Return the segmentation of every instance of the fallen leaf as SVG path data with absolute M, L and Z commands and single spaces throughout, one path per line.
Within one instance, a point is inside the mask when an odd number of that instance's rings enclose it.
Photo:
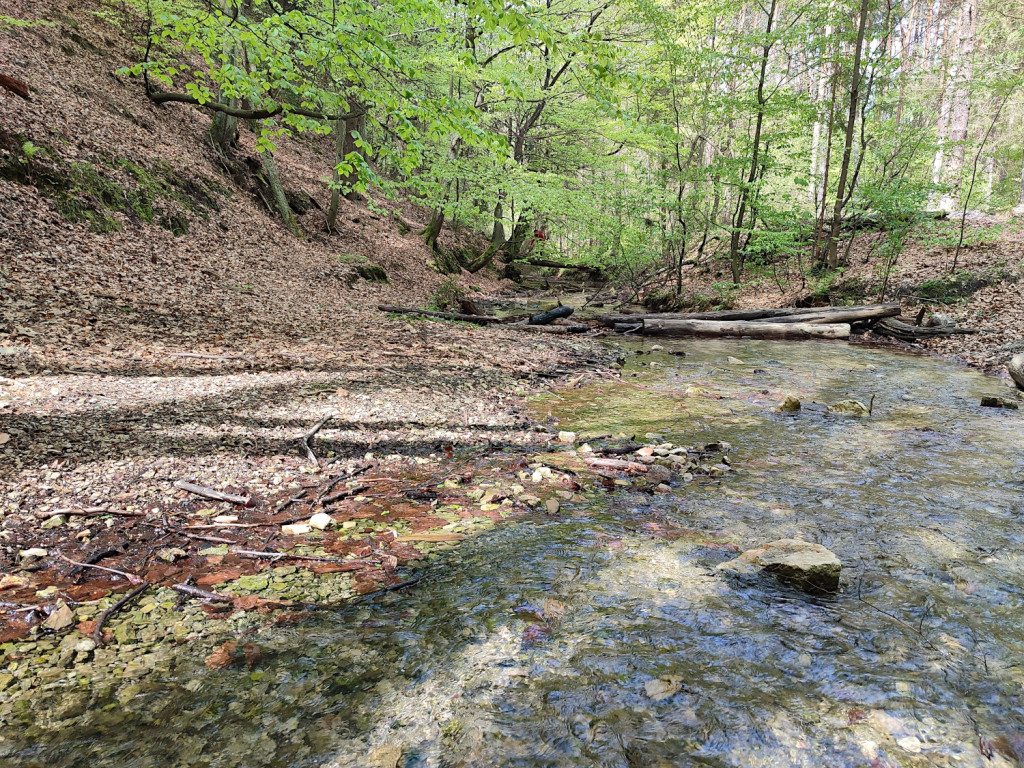
M 222 669 L 226 668 L 232 664 L 238 648 L 237 642 L 233 641 L 227 641 L 211 653 L 205 660 L 205 665 L 212 669 Z
M 24 586 L 30 583 L 27 578 L 13 574 L 8 574 L 0 578 L 0 590 L 9 589 L 7 588 Z
M 76 626 L 76 630 L 83 635 L 91 636 L 94 632 L 97 624 L 97 620 L 86 620 L 78 623 Z
M 216 585 L 239 578 L 242 574 L 240 569 L 236 568 L 230 568 L 219 572 L 208 574 L 197 579 L 196 583 L 200 586 L 212 586 Z
M 54 631 L 59 631 L 71 626 L 74 622 L 75 618 L 74 613 L 64 602 L 59 602 L 56 608 L 43 623 L 44 628 Z
M 259 596 L 253 594 L 234 597 L 232 603 L 235 609 L 243 611 L 251 610 L 259 605 L 260 601 Z

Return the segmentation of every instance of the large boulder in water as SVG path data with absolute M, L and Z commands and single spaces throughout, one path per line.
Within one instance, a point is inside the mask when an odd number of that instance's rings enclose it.
M 767 544 L 760 548 L 748 550 L 735 559 L 719 565 L 715 570 L 740 575 L 749 575 L 763 571 L 773 574 L 781 580 L 811 593 L 825 593 L 838 591 L 842 563 L 834 553 L 821 545 L 797 539 L 782 539 Z
M 1024 352 L 1014 356 L 1008 364 L 1008 369 L 1011 377 L 1014 381 L 1019 389 L 1024 390 Z

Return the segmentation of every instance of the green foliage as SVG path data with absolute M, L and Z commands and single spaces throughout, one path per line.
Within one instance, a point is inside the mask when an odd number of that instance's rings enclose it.
M 448 311 L 457 309 L 461 300 L 466 296 L 465 292 L 459 285 L 456 278 L 450 277 L 442 282 L 430 295 L 428 303 L 428 308 L 438 311 Z
M 14 18 L 0 13 L 0 29 L 10 28 L 21 29 L 42 26 L 53 26 L 54 22 L 43 20 L 27 20 Z

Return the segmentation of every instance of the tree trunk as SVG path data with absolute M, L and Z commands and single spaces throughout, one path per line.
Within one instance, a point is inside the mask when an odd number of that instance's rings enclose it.
M 780 320 L 776 318 L 794 318 L 826 316 L 841 316 L 853 313 L 867 313 L 867 317 L 880 318 L 900 315 L 901 305 L 897 303 L 843 307 L 781 308 L 742 310 L 721 310 L 705 312 L 679 313 L 654 313 L 614 314 L 602 316 L 599 320 L 604 325 L 610 327 L 617 323 L 638 323 L 648 319 L 677 320 L 700 320 L 745 321 L 769 319 L 773 322 L 792 322 L 792 320 Z M 834 322 L 850 322 L 838 319 Z
M 846 186 L 851 162 L 854 132 L 859 103 L 859 95 L 861 74 L 860 69 L 862 53 L 869 10 L 869 0 L 862 0 L 861 4 L 852 73 L 848 115 L 845 134 L 843 159 L 841 167 L 830 235 L 827 250 L 827 261 L 829 269 L 836 269 L 838 265 L 838 244 L 842 223 L 842 213 L 846 198 Z
M 266 182 L 270 189 L 274 206 L 290 231 L 298 237 L 303 237 L 303 233 L 293 215 L 285 194 L 274 158 L 270 151 L 262 153 L 261 158 Z
M 233 148 L 237 144 L 238 130 L 238 118 L 222 112 L 215 112 L 210 125 L 209 134 L 215 147 L 226 155 L 230 154 Z M 223 53 L 225 57 L 225 64 L 233 65 L 237 58 L 233 43 L 226 41 L 223 48 Z M 223 0 L 222 7 L 224 14 L 233 18 L 237 18 L 238 8 L 233 6 L 230 0 Z M 220 89 L 218 89 L 216 101 L 225 103 L 232 107 L 239 106 L 237 98 L 223 99 Z
M 849 324 L 818 324 L 729 321 L 694 320 L 663 320 L 654 319 L 643 321 L 643 335 L 695 336 L 714 337 L 737 336 L 761 339 L 807 339 L 811 338 L 830 339 L 847 339 L 851 331 Z
M 949 146 L 948 158 L 942 175 L 944 183 L 951 191 L 943 195 L 939 206 L 941 210 L 952 211 L 958 207 L 967 139 L 971 102 L 970 84 L 978 14 L 977 0 L 964 0 L 959 21 L 955 69 L 951 79 Z
M 445 219 L 445 215 L 443 209 L 436 209 L 433 214 L 431 220 L 422 234 L 425 243 L 432 249 L 436 250 L 437 238 L 442 230 Z
M 344 158 L 344 151 L 346 132 L 346 121 L 338 120 L 335 124 L 335 166 L 332 176 L 331 198 L 326 220 L 328 230 L 332 232 L 336 230 L 337 218 L 340 205 L 341 191 L 340 193 L 341 176 L 337 168 Z
M 730 264 L 733 283 L 739 283 L 741 279 L 745 260 L 740 244 L 748 201 L 759 170 L 759 155 L 766 100 L 764 93 L 768 63 L 773 42 L 770 38 L 772 32 L 777 4 L 777 0 L 772 0 L 768 13 L 765 34 L 766 38 L 762 50 L 757 92 L 757 109 L 752 154 L 747 182 L 741 189 L 737 206 L 737 212 L 734 218 L 730 243 Z

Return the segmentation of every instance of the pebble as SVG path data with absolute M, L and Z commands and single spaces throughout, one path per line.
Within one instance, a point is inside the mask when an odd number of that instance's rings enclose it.
M 321 512 L 314 515 L 308 520 L 308 525 L 319 530 L 324 530 L 334 525 L 336 523 L 330 515 Z
M 282 533 L 289 535 L 300 535 L 309 533 L 311 529 L 310 525 L 305 523 L 293 524 L 283 525 L 281 529 Z

